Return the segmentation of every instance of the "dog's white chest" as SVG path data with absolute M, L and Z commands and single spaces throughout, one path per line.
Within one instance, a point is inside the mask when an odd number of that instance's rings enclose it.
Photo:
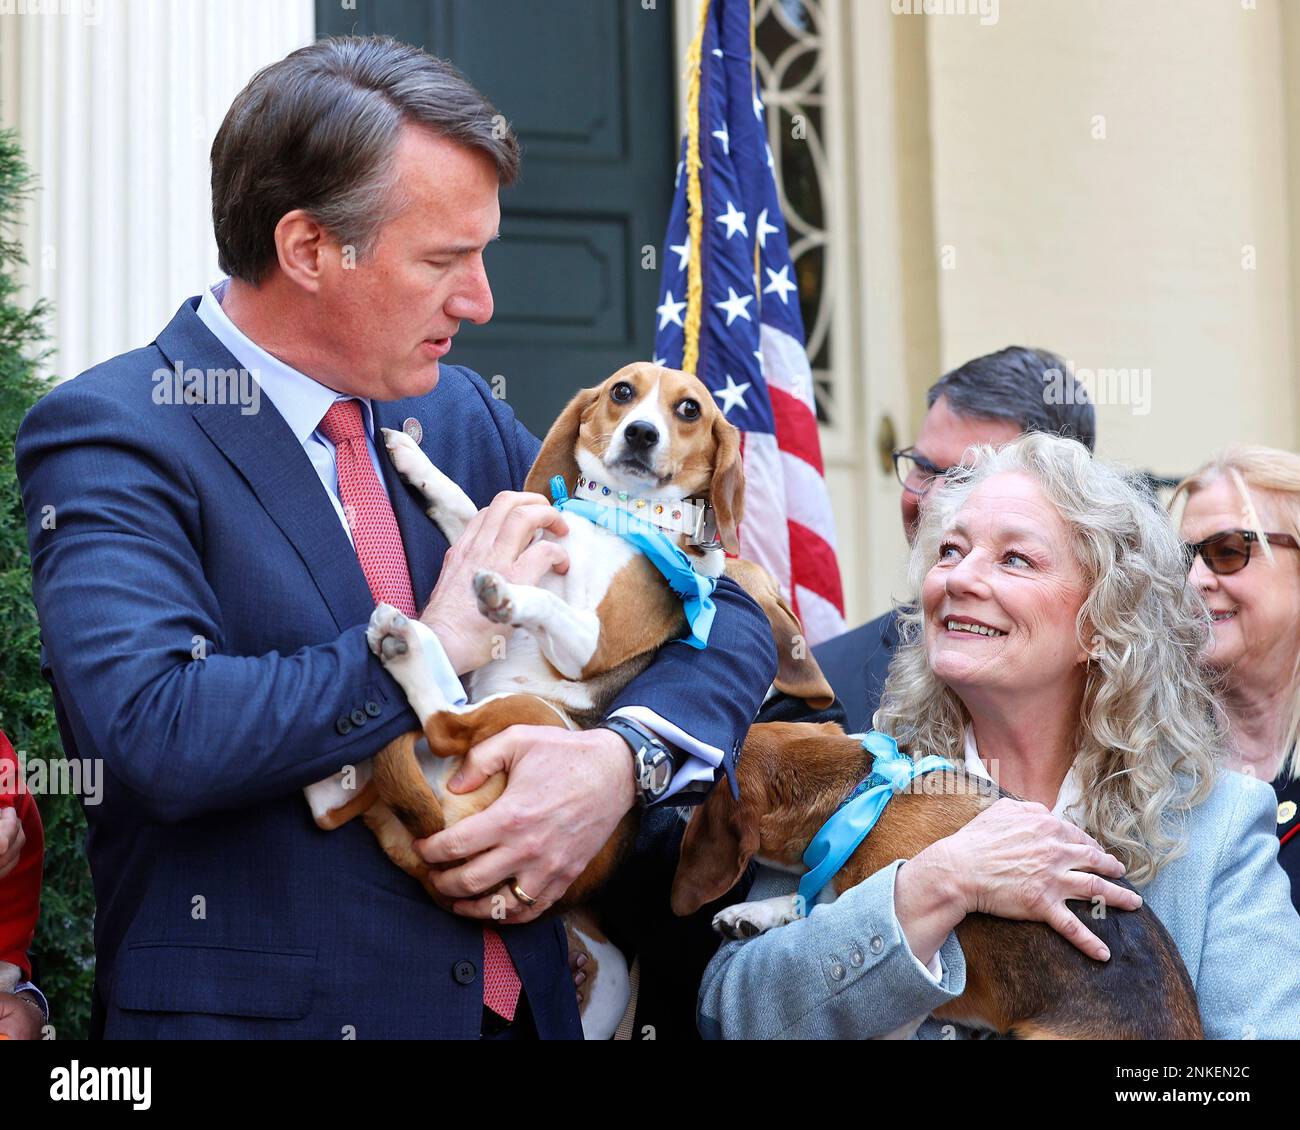
M 555 593 L 573 608 L 596 610 L 617 574 L 638 552 L 628 541 L 571 512 L 564 515 L 569 527 L 568 534 L 556 540 L 569 554 L 569 571 L 565 574 L 547 573 L 538 586 Z
M 576 515 L 565 513 L 569 531 L 563 538 L 550 538 L 564 547 L 570 562 L 566 574 L 550 572 L 535 587 L 563 601 L 573 615 L 566 622 L 571 639 L 556 642 L 573 651 L 579 657 L 595 648 L 601 624 L 594 615 L 618 574 L 639 552 L 623 539 Z M 582 682 L 558 675 L 555 666 L 544 657 L 537 639 L 531 633 L 517 630 L 503 644 L 503 654 L 469 676 L 469 692 L 473 702 L 495 693 L 532 693 L 575 710 L 588 710 L 594 703 Z

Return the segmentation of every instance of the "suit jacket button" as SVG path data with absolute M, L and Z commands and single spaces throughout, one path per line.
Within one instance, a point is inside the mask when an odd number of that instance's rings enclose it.
M 341 715 L 336 721 L 335 725 L 337 732 L 341 735 L 346 735 L 350 733 L 353 727 L 352 723 L 347 715 Z
M 477 971 L 475 965 L 467 960 L 456 961 L 452 969 L 453 978 L 458 984 L 465 985 L 472 984 L 475 980 Z
M 838 981 L 844 978 L 846 971 L 844 966 L 838 962 L 833 964 L 830 971 L 833 979 Z
M 366 714 L 360 707 L 352 710 L 349 717 L 353 725 L 359 727 L 365 724 L 369 720 Z
M 871 938 L 870 943 L 870 948 L 873 954 L 879 955 L 884 950 L 884 942 L 880 935 L 876 935 Z
M 378 703 L 373 700 L 367 700 L 364 705 L 365 713 L 370 717 L 377 717 L 381 714 L 382 709 Z

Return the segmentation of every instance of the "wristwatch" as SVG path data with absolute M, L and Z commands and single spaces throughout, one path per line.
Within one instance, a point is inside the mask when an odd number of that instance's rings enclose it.
M 599 725 L 616 733 L 626 741 L 633 753 L 635 783 L 638 800 L 642 808 L 654 804 L 665 796 L 677 768 L 673 753 L 665 743 L 640 723 L 623 716 L 607 718 Z

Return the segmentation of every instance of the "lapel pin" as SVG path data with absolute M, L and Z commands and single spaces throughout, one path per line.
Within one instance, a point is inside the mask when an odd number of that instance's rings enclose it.
M 402 427 L 403 432 L 418 445 L 422 442 L 423 431 L 422 426 L 419 420 L 413 417 L 410 417 L 404 420 Z

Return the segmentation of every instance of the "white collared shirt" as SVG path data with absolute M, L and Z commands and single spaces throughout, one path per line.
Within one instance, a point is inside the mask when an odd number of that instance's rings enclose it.
M 373 408 L 369 399 L 339 393 L 278 359 L 251 340 L 232 322 L 220 304 L 229 280 L 223 280 L 203 293 L 197 313 L 200 319 L 245 369 L 252 374 L 302 446 L 326 489 L 344 530 L 352 542 L 352 533 L 339 497 L 335 447 L 318 428 L 324 416 L 337 400 L 356 399 L 362 405 L 368 452 L 379 483 L 385 483 L 374 440 Z
M 1080 814 L 1076 812 L 1073 819 L 1065 814 L 1080 801 L 1082 792 L 1076 770 L 1073 763 L 1058 792 L 1056 802 L 1051 811 L 1057 818 L 1079 825 Z M 1000 784 L 991 775 L 977 750 L 972 726 L 968 724 L 965 730 L 964 767 L 969 774 Z

